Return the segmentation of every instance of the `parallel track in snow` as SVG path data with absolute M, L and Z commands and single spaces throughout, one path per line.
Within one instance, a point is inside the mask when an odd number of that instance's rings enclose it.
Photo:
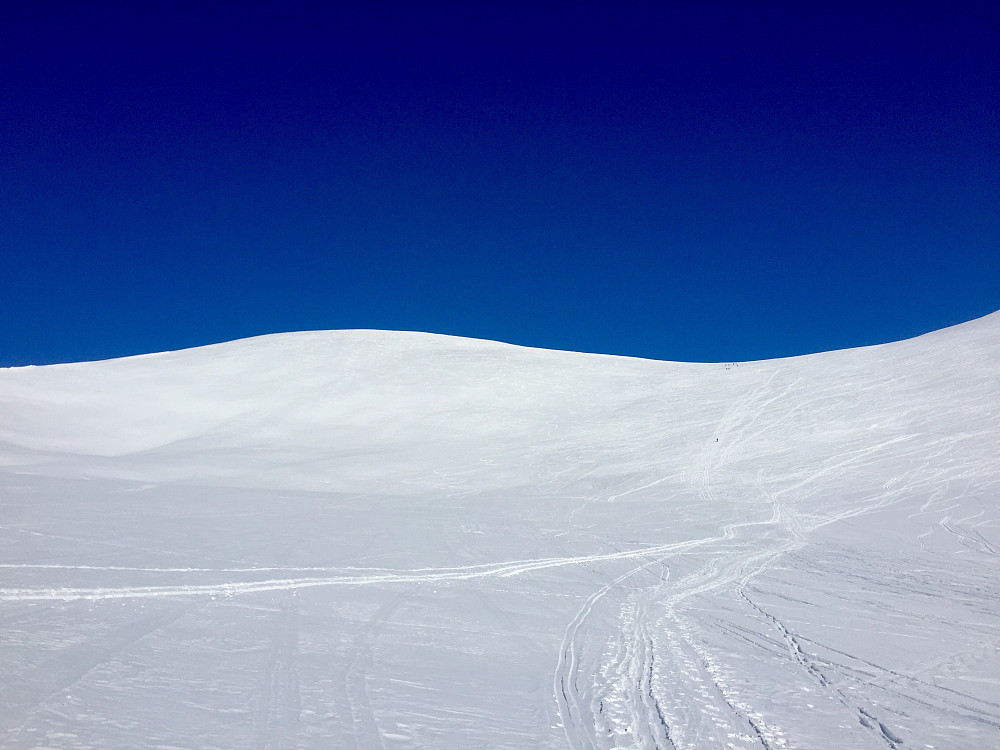
M 402 570 L 379 568 L 342 568 L 336 569 L 298 568 L 265 568 L 266 572 L 341 571 L 341 575 L 286 578 L 183 585 L 102 587 L 37 587 L 0 588 L 0 601 L 56 601 L 172 598 L 198 596 L 233 596 L 252 593 L 334 586 L 362 586 L 400 584 L 429 584 L 464 581 L 494 577 L 503 578 L 554 568 L 660 556 L 692 550 L 730 537 L 732 531 L 728 527 L 724 535 L 608 553 L 509 561 L 483 564 Z M 143 573 L 172 573 L 173 569 L 147 568 L 130 568 Z M 210 573 L 212 569 L 187 569 Z M 76 570 L 75 566 L 62 566 L 67 570 Z M 248 573 L 255 569 L 241 569 Z M 101 570 L 92 566 L 89 570 Z

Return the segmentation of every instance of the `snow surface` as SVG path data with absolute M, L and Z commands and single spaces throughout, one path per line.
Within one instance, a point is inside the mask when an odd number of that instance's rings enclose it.
M 417 333 L 346 331 L 275 335 L 192 350 L 102 362 L 0 370 L 0 748 L 771 748 L 995 748 L 1000 740 L 1000 313 L 910 341 L 756 364 L 683 364 L 541 350 Z

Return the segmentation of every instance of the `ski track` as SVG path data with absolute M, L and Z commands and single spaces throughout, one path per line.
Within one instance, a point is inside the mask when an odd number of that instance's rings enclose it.
M 348 667 L 344 679 L 352 727 L 349 738 L 356 750 L 384 750 L 381 730 L 369 696 L 368 683 L 374 666 L 373 643 L 385 625 L 405 600 L 405 595 L 399 595 L 391 601 L 380 606 L 367 624 L 359 629 L 353 641 Z
M 611 581 L 590 596 L 566 629 L 555 672 L 554 692 L 566 738 L 572 750 L 622 746 L 666 750 L 687 747 L 685 738 L 701 729 L 699 716 L 679 715 L 668 707 L 673 682 L 686 678 L 686 690 L 699 695 L 705 706 L 701 714 L 713 713 L 713 725 L 704 732 L 718 738 L 722 734 L 772 750 L 760 728 L 735 708 L 709 674 L 704 658 L 700 666 L 688 655 L 693 649 L 692 637 L 681 622 L 676 608 L 687 598 L 733 584 L 748 566 L 776 555 L 771 549 L 742 558 L 710 559 L 700 570 L 675 583 L 666 574 L 650 585 L 634 583 L 619 613 L 619 630 L 608 632 L 606 652 L 613 655 L 599 666 L 593 685 L 582 685 L 581 655 L 584 641 L 581 635 L 597 604 L 618 586 L 658 563 L 666 571 L 671 552 L 651 548 L 644 553 L 651 559 Z M 724 444 L 713 440 L 691 473 L 692 483 L 705 502 L 714 501 L 711 473 L 732 457 L 744 433 L 754 425 L 763 409 L 788 393 L 794 384 L 775 396 L 767 394 L 773 373 L 763 384 L 737 401 L 725 414 L 714 432 Z M 780 508 L 771 497 L 772 514 L 769 519 L 728 523 L 711 544 L 734 541 L 740 529 L 780 522 Z M 665 612 L 655 620 L 649 613 L 654 606 Z M 673 665 L 669 672 L 659 669 L 661 659 Z M 591 635 L 586 641 L 599 644 L 602 640 Z M 742 726 L 754 734 L 740 731 Z
M 262 673 L 253 723 L 253 750 L 280 750 L 299 746 L 298 738 L 301 707 L 297 666 L 298 642 L 298 611 L 295 593 L 293 590 L 284 600 L 277 614 L 266 666 Z
M 554 568 L 620 560 L 626 560 L 691 550 L 732 536 L 733 529 L 727 525 L 723 535 L 611 553 L 460 566 L 435 568 L 418 568 L 400 571 L 382 568 L 343 568 L 338 570 L 352 571 L 353 575 L 275 579 L 252 581 L 229 581 L 224 583 L 160 586 L 71 588 L 0 588 L 0 601 L 59 601 L 188 597 L 193 596 L 229 597 L 244 594 L 273 591 L 289 591 L 299 589 L 330 586 L 362 586 L 415 583 L 428 584 L 498 577 L 503 578 Z M 264 570 L 271 572 L 277 571 L 300 572 L 304 570 L 330 570 L 313 568 L 251 569 L 244 572 Z M 173 572 L 169 569 L 148 568 L 130 569 L 148 573 Z M 188 572 L 205 570 L 193 568 L 179 571 Z

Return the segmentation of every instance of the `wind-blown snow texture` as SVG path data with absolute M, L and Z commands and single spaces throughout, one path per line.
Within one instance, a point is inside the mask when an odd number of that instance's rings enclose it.
M 961 326 L 884 346 L 757 363 L 682 364 L 539 350 L 424 334 L 352 331 L 276 335 L 193 350 L 103 362 L 0 370 L 0 747 L 7 748 L 813 748 L 986 748 L 1000 744 L 1000 313 Z

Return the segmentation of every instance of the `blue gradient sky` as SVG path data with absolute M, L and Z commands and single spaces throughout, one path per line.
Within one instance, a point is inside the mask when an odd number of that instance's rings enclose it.
M 42 5 L 0 14 L 0 365 L 75 361 L 186 347 L 278 331 L 337 328 L 411 329 L 502 340 L 525 345 L 681 360 L 748 360 L 903 339 L 1000 309 L 1000 15 L 947 5 L 935 11 L 668 9 L 665 4 L 596 3 L 537 7 L 509 2 L 484 10 L 448 4 L 259 10 L 249 4 L 206 10 Z

